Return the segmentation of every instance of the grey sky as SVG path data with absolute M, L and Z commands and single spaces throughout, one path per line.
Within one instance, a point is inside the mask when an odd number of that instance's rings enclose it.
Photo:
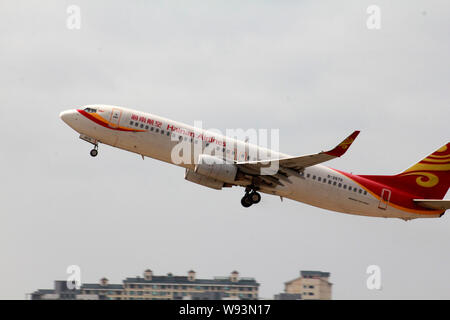
M 82 268 L 82 282 L 94 282 L 106 275 L 113 283 L 140 273 L 149 266 L 156 274 L 184 274 L 192 268 L 202 277 L 227 275 L 236 268 L 243 276 L 253 276 L 262 284 L 260 294 L 268 298 L 283 290 L 283 283 L 298 276 L 299 269 L 330 271 L 335 299 L 450 298 L 450 243 L 449 218 L 405 222 L 337 214 L 291 201 L 265 195 L 259 205 L 244 210 L 240 204 L 243 189 L 234 188 L 218 192 L 184 181 L 183 169 L 103 145 L 96 160 L 89 156 L 90 147 L 57 117 L 60 111 L 82 105 L 96 103 L 120 105 L 145 111 L 190 124 L 201 119 L 206 128 L 280 128 L 281 152 L 297 155 L 320 151 L 335 145 L 355 129 L 363 131 L 344 157 L 327 164 L 340 169 L 363 174 L 393 174 L 409 166 L 449 141 L 450 57 L 450 3 L 446 1 L 354 1 L 188 1 L 82 1 L 0 1 L 0 131 L 3 141 L 0 156 L 0 298 L 24 298 L 26 292 L 53 286 L 53 279 L 66 279 L 66 267 L 75 263 Z M 366 267 L 372 264 L 381 266 L 383 291 L 366 290 Z M 381 6 L 381 30 L 366 29 L 367 7 L 373 3 Z M 81 30 L 66 29 L 67 8 L 71 3 L 81 6 Z

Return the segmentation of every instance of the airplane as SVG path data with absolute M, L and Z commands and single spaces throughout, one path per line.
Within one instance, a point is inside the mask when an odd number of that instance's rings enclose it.
M 448 190 L 450 182 L 450 143 L 446 144 L 428 156 L 399 174 L 391 175 L 357 175 L 321 165 L 322 163 L 342 156 L 349 148 L 360 132 L 356 130 L 333 149 L 303 156 L 292 156 L 264 148 L 248 142 L 225 136 L 155 115 L 122 107 L 105 105 L 88 105 L 61 112 L 60 117 L 65 123 L 80 134 L 80 138 L 94 145 L 89 154 L 93 157 L 97 156 L 99 143 L 105 144 L 141 155 L 183 167 L 185 171 L 184 178 L 191 182 L 217 190 L 238 185 L 246 189 L 241 201 L 242 206 L 247 208 L 260 202 L 262 193 L 286 198 L 336 212 L 373 217 L 398 218 L 406 221 L 418 218 L 435 218 L 443 216 L 446 210 L 450 208 L 450 200 L 442 200 Z M 174 158 L 174 150 L 181 145 L 182 149 L 178 156 L 183 155 L 182 160 Z

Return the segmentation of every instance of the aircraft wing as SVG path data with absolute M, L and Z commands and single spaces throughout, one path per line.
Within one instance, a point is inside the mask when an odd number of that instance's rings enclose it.
M 273 185 L 275 184 L 284 185 L 280 180 L 290 183 L 288 177 L 294 175 L 294 176 L 303 177 L 302 170 L 307 167 L 328 161 L 341 156 L 345 153 L 361 131 L 354 131 L 354 132 L 333 149 L 331 150 L 314 154 L 295 157 L 284 158 L 275 160 L 263 161 L 238 162 L 236 164 L 241 171 L 247 174 L 260 177 L 265 182 Z
M 414 202 L 419 205 L 426 208 L 430 209 L 441 210 L 445 210 L 450 209 L 450 200 L 440 200 L 422 199 L 413 199 Z

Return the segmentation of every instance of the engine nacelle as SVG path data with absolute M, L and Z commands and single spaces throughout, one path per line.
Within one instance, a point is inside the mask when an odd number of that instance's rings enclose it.
M 191 182 L 192 182 L 211 188 L 219 190 L 221 190 L 224 185 L 224 182 L 197 173 L 189 169 L 186 169 L 185 174 L 185 179 Z
M 194 171 L 196 173 L 207 177 L 224 182 L 230 183 L 234 183 L 237 173 L 237 167 L 232 163 L 226 162 L 225 160 L 209 155 L 202 154 L 199 155 L 198 164 L 196 164 Z

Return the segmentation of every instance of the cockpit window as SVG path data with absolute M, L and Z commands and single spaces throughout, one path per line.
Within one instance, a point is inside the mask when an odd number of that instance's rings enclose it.
M 88 113 L 96 113 L 97 111 L 97 109 L 87 107 L 87 108 L 84 109 L 84 111 L 86 111 Z

